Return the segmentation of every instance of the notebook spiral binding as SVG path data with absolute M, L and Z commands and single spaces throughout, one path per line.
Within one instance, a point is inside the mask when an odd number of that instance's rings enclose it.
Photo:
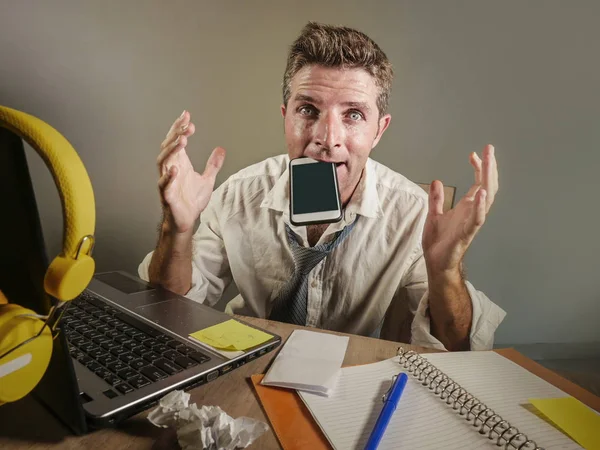
M 399 362 L 415 379 L 442 399 L 475 427 L 481 435 L 485 435 L 499 447 L 504 447 L 505 450 L 511 449 L 518 450 L 544 450 L 504 419 L 468 392 L 427 360 L 414 351 L 407 351 L 400 347 L 398 351 Z

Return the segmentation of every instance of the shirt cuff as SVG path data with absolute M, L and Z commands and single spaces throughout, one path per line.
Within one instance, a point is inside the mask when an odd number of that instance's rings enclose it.
M 153 251 L 149 253 L 148 253 L 142 261 L 138 267 L 138 276 L 142 279 L 147 282 L 149 282 L 149 266 L 154 252 Z
M 199 303 L 204 303 L 207 297 L 209 283 L 202 275 L 196 264 L 192 263 L 192 274 L 191 287 L 189 291 L 184 296 Z
M 494 342 L 494 335 L 495 331 L 507 313 L 494 303 L 484 294 L 480 291 L 477 291 L 470 282 L 464 281 L 472 302 L 472 320 L 470 336 L 470 350 L 491 350 Z M 441 342 L 431 334 L 430 327 L 430 319 L 428 307 L 428 291 L 426 291 L 421 299 L 414 318 L 411 329 L 411 344 L 443 350 L 447 350 Z

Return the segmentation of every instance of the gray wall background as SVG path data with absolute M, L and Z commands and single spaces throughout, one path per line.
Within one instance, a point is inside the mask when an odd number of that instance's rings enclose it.
M 594 1 L 364 1 L 241 2 L 231 1 L 0 1 L 0 103 L 35 114 L 61 131 L 80 153 L 94 185 L 97 204 L 97 242 L 95 254 L 98 270 L 121 269 L 135 272 L 142 257 L 154 247 L 160 213 L 155 162 L 159 146 L 171 122 L 185 109 L 190 110 L 198 131 L 188 148 L 195 167 L 202 168 L 212 148 L 220 144 L 229 151 L 219 182 L 243 167 L 285 150 L 279 106 L 286 50 L 308 19 L 360 28 L 378 42 L 395 66 L 396 74 L 391 106 L 392 124 L 371 156 L 417 182 L 428 182 L 435 178 L 458 187 L 458 197 L 465 193 L 473 179 L 467 156 L 490 142 L 496 145 L 501 188 L 489 219 L 467 255 L 468 278 L 509 313 L 496 335 L 496 343 L 600 343 L 599 210 L 600 127 L 599 84 L 600 2 Z M 58 197 L 41 159 L 29 155 L 49 253 L 59 251 L 63 226 Z

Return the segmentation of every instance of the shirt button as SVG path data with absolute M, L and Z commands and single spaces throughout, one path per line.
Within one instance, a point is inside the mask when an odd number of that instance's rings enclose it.
M 311 285 L 312 288 L 317 288 L 317 282 L 315 281 L 313 281 Z

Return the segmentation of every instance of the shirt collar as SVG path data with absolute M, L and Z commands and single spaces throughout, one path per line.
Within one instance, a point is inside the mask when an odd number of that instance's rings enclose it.
M 377 176 L 374 165 L 374 161 L 368 158 L 360 181 L 346 208 L 346 212 L 355 213 L 362 216 L 370 218 L 379 218 L 383 216 L 383 212 L 381 206 L 377 188 L 378 182 Z
M 345 214 L 353 213 L 370 218 L 378 218 L 383 216 L 383 212 L 381 208 L 377 187 L 378 182 L 373 160 L 368 158 L 362 177 L 354 193 L 345 209 Z M 282 212 L 285 217 L 289 217 L 289 161 L 286 157 L 286 169 L 266 196 L 261 205 L 261 207 L 272 209 L 276 211 Z

